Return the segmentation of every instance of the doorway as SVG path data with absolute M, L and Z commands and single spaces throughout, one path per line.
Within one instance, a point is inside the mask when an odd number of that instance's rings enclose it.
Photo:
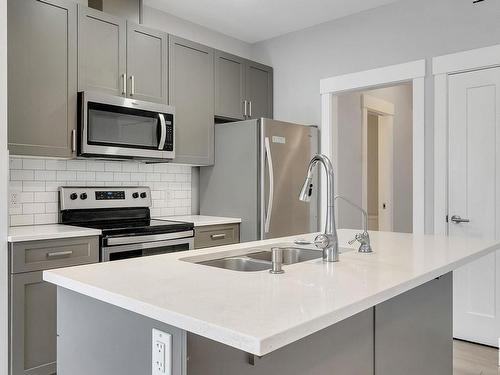
M 412 152 L 413 136 L 412 132 L 413 122 L 413 91 L 412 82 L 345 93 L 337 95 L 338 105 L 337 109 L 338 117 L 337 181 L 337 193 L 345 197 L 363 208 L 368 213 L 369 229 L 374 230 L 404 232 L 409 233 L 413 231 L 413 159 Z M 338 223 L 341 228 L 361 229 L 363 220 L 360 212 L 339 201 L 337 212 Z
M 362 97 L 362 136 L 363 140 L 362 181 L 362 207 L 368 212 L 368 230 L 393 231 L 394 203 L 394 188 L 399 189 L 394 180 L 394 163 L 393 159 L 394 147 L 394 104 L 386 100 L 365 93 Z M 411 118 L 406 118 L 406 125 L 411 126 Z M 407 197 L 407 204 L 411 204 L 411 197 Z M 406 222 L 411 223 L 411 217 L 406 217 Z M 411 96 L 407 99 L 411 101 Z

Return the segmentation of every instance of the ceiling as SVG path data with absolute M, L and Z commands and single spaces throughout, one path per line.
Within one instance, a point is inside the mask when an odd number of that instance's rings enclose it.
M 268 39 L 338 18 L 397 1 L 398 0 L 143 0 L 145 5 L 162 10 L 173 15 L 190 21 L 250 43 Z

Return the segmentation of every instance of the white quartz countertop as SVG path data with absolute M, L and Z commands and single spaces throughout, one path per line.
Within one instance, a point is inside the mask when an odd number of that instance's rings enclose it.
M 185 215 L 181 216 L 175 216 L 159 217 L 155 219 L 163 220 L 180 221 L 194 223 L 192 224 L 196 227 L 214 225 L 232 224 L 241 223 L 241 218 L 223 217 L 210 216 L 200 215 Z
M 14 226 L 9 228 L 8 238 L 8 242 L 20 242 L 27 241 L 44 240 L 92 236 L 99 236 L 102 230 L 81 227 L 58 224 L 48 224 L 46 225 L 20 226 Z
M 45 271 L 43 279 L 59 286 L 177 327 L 256 355 L 264 355 L 436 278 L 499 248 L 500 244 L 496 241 L 378 232 L 370 232 L 374 254 L 361 254 L 354 250 L 341 253 L 339 263 L 325 263 L 320 259 L 284 266 L 285 274 L 273 275 L 267 271 L 251 272 L 238 272 L 186 262 L 182 258 L 215 253 L 240 254 L 252 247 L 290 242 L 297 237 L 312 239 L 313 234 L 184 252 Z M 356 232 L 351 230 L 339 230 L 339 240 L 343 248 Z

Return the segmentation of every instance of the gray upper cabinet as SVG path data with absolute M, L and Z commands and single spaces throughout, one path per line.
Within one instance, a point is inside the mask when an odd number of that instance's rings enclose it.
M 211 165 L 214 161 L 214 52 L 211 48 L 170 35 L 169 40 L 169 103 L 175 107 L 175 150 L 176 156 L 173 162 L 197 165 Z
M 247 111 L 245 97 L 246 64 L 244 59 L 220 51 L 216 51 L 215 56 L 215 112 L 216 116 L 227 119 L 234 119 L 241 120 L 245 119 L 246 111 Z
M 273 71 L 270 67 L 260 64 L 254 62 L 248 61 L 246 68 L 246 98 L 248 101 L 248 114 L 249 118 L 259 118 L 263 117 L 268 118 L 273 118 Z
M 126 20 L 80 5 L 78 9 L 78 91 L 95 90 L 115 95 L 125 95 L 127 87 L 126 58 L 126 35 L 127 31 Z
M 63 0 L 8 0 L 8 7 L 8 120 L 8 141 L 11 155 L 26 155 L 70 158 L 74 153 L 72 138 L 76 135 L 77 84 L 76 75 L 77 43 L 77 26 L 76 5 L 73 1 Z
M 166 33 L 147 28 L 128 21 L 127 26 L 127 71 L 129 82 L 129 96 L 141 100 L 162 103 L 167 103 L 168 61 L 168 36 Z

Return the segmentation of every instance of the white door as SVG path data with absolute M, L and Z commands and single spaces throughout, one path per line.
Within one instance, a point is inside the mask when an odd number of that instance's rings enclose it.
M 379 183 L 378 192 L 378 230 L 383 231 L 393 231 L 393 187 L 394 183 L 393 178 L 393 116 L 379 116 L 378 125 L 378 170 L 379 174 L 378 179 Z
M 449 76 L 449 130 L 448 233 L 454 236 L 500 238 L 500 67 Z M 454 337 L 494 346 L 498 346 L 500 332 L 500 254 L 493 253 L 454 272 Z M 452 216 L 457 216 L 470 222 L 459 222 Z

